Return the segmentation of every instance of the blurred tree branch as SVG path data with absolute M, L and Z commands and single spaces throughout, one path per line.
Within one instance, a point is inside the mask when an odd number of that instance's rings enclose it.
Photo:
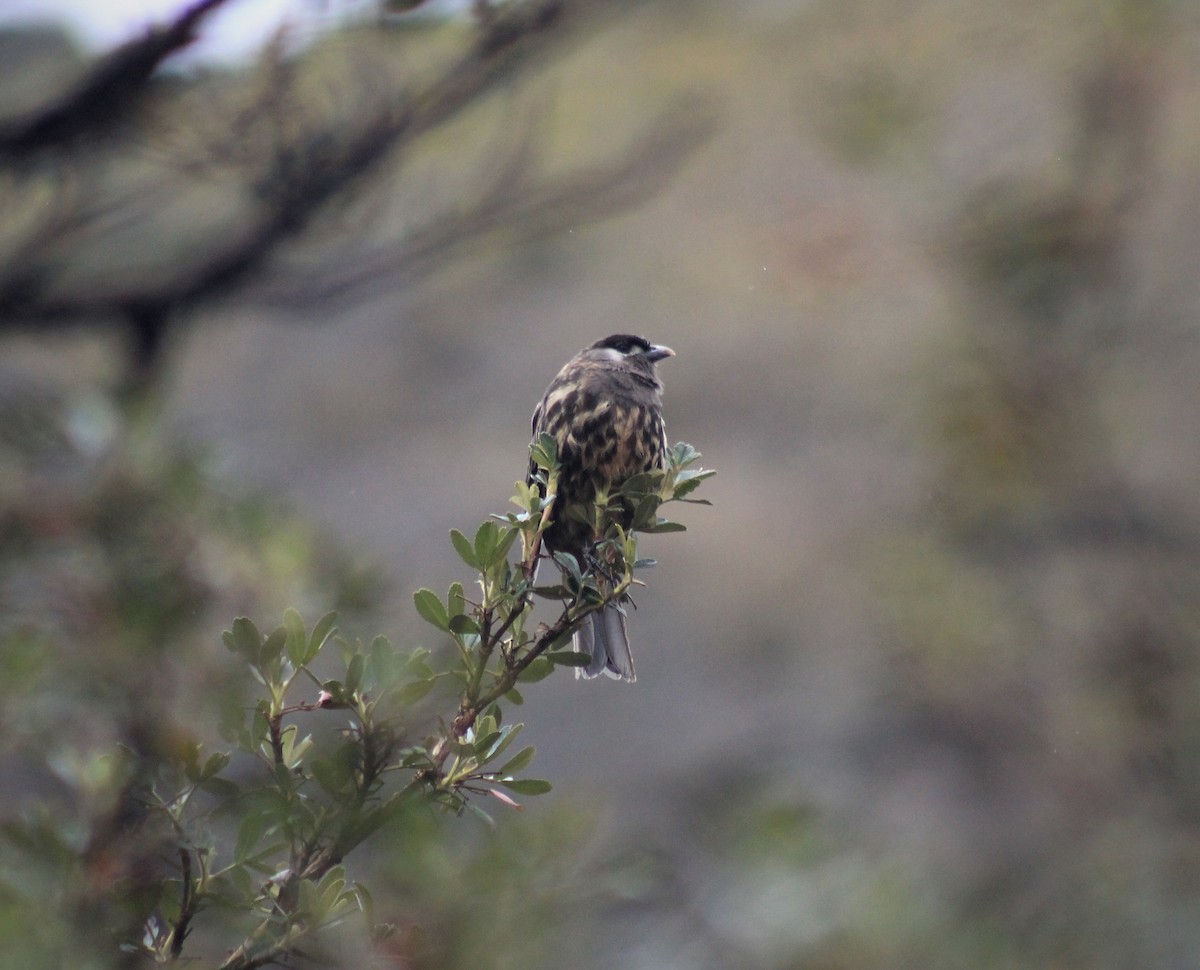
M 0 124 L 0 158 L 6 155 L 19 157 L 41 149 L 67 147 L 81 136 L 100 131 L 117 119 L 127 115 L 139 97 L 145 94 L 155 73 L 166 59 L 196 39 L 198 30 L 205 19 L 229 0 L 197 0 L 166 24 L 149 30 L 142 36 L 123 45 L 99 60 L 80 82 L 39 110 L 18 119 Z
M 1112 464 L 1110 443 L 1098 396 L 1113 351 L 1147 337 L 1130 300 L 1137 223 L 1153 158 L 1154 109 L 1162 100 L 1162 76 L 1140 45 L 1115 36 L 1078 84 L 1080 123 L 1071 142 L 1070 163 L 1056 180 L 1040 172 L 989 182 L 964 198 L 959 226 L 950 232 L 968 288 L 967 367 L 960 368 L 942 409 L 941 426 L 950 456 L 942 489 L 958 536 L 976 551 L 998 557 L 1088 547 L 1154 547 L 1174 554 L 1195 551 L 1198 537 L 1189 523 L 1164 520 L 1162 510 L 1151 509 Z
M 590 24 L 610 0 L 532 0 L 490 8 L 460 33 L 460 50 L 423 77 L 398 80 L 384 69 L 424 52 L 375 28 L 388 46 L 382 58 L 367 48 L 344 69 L 355 88 L 339 102 L 334 85 L 346 77 L 304 74 L 302 58 L 288 59 L 277 44 L 263 56 L 261 90 L 245 100 L 254 78 L 231 78 L 237 105 L 229 106 L 229 83 L 190 81 L 180 93 L 149 82 L 161 61 L 192 38 L 201 19 L 225 0 L 203 0 L 163 27 L 109 55 L 78 87 L 6 134 L 10 165 L 0 169 L 0 193 L 11 195 L 18 216 L 0 237 L 0 328 L 46 330 L 124 322 L 135 372 L 147 376 L 154 370 L 166 330 L 182 311 L 257 283 L 270 304 L 296 306 L 345 295 L 353 288 L 419 276 L 471 239 L 511 226 L 524 239 L 634 205 L 662 186 L 711 128 L 711 111 L 695 97 L 678 101 L 616 157 L 553 176 L 542 173 L 528 136 L 500 162 L 470 205 L 443 206 L 433 218 L 339 262 L 337 248 L 347 241 L 318 239 L 322 259 L 317 269 L 291 275 L 275 261 L 284 243 L 314 237 L 313 221 L 358 190 L 378 191 L 371 179 L 398 168 L 421 140 Z M 114 128 L 118 118 L 130 119 L 136 105 L 152 116 L 157 106 L 194 144 L 185 159 L 168 159 L 168 171 L 117 189 L 102 180 L 108 167 L 78 147 L 81 135 L 108 136 L 104 159 L 114 171 L 134 170 L 144 132 Z M 117 263 L 115 272 L 86 277 L 88 247 Z M 107 101 L 104 114 L 88 108 L 97 97 Z M 123 252 L 130 236 L 144 248 Z
M 534 127 L 527 127 L 519 144 L 506 150 L 476 198 L 453 213 L 441 212 L 409 231 L 403 238 L 331 258 L 317 274 L 284 271 L 250 297 L 269 304 L 290 307 L 362 298 L 375 290 L 391 289 L 432 270 L 442 261 L 499 233 L 513 243 L 541 238 L 563 228 L 592 222 L 639 205 L 660 191 L 713 129 L 714 111 L 710 101 L 700 96 L 683 96 L 668 105 L 615 155 L 560 176 L 549 176 L 540 170 Z

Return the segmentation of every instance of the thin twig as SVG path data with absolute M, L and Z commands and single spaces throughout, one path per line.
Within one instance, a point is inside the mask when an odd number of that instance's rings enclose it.
M 190 932 L 190 924 L 198 909 L 198 896 L 192 883 L 190 852 L 182 846 L 179 850 L 182 885 L 179 918 L 173 923 L 170 953 L 173 959 L 177 959 L 181 956 L 184 942 Z
M 269 738 L 272 750 L 275 765 L 284 765 L 284 758 L 282 736 L 283 711 L 268 719 Z

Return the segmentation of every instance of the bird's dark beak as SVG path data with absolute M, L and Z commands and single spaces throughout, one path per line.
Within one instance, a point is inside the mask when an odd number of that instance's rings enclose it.
M 664 359 L 675 356 L 675 352 L 671 348 L 661 345 L 651 345 L 650 349 L 643 355 L 647 360 L 655 363 Z

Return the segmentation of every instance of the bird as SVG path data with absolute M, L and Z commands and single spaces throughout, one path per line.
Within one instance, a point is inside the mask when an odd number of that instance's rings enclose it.
M 597 540 L 589 523 L 567 513 L 572 506 L 592 507 L 599 489 L 606 492 L 619 487 L 632 476 L 665 467 L 668 448 L 662 410 L 662 386 L 655 364 L 676 354 L 672 349 L 631 334 L 614 334 L 587 346 L 561 368 L 532 414 L 533 442 L 546 432 L 557 442 L 560 469 L 555 500 L 542 540 L 549 552 L 570 553 L 584 566 Z M 612 603 L 591 614 L 573 635 L 573 648 L 591 658 L 584 667 L 576 667 L 576 676 L 591 679 L 602 673 L 628 683 L 637 680 L 622 606 Z M 538 476 L 538 466 L 531 460 L 526 483 L 545 493 L 545 483 Z

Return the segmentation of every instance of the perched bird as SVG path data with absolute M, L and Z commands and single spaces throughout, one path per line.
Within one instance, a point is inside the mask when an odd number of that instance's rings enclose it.
M 561 467 L 555 506 L 542 540 L 551 552 L 571 553 L 584 566 L 597 540 L 590 525 L 566 514 L 571 505 L 591 506 L 598 488 L 617 488 L 633 475 L 663 467 L 667 446 L 661 403 L 663 386 L 656 373 L 656 363 L 674 355 L 674 351 L 634 335 L 616 334 L 598 341 L 581 351 L 560 370 L 533 413 L 532 428 L 534 441 L 544 432 L 556 439 Z M 591 657 L 586 667 L 576 668 L 577 676 L 592 678 L 601 673 L 630 682 L 636 679 L 623 610 L 616 602 L 593 614 L 574 635 L 574 649 Z M 535 484 L 536 466 L 531 462 L 528 483 Z

